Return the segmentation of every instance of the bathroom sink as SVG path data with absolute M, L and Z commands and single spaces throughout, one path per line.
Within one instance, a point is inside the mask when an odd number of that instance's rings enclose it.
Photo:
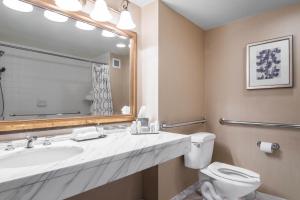
M 4 152 L 6 153 L 0 155 L 0 168 L 13 168 L 28 167 L 38 165 L 45 165 L 51 163 L 68 159 L 77 155 L 78 155 L 83 152 L 83 148 L 76 146 L 51 146 L 47 147 L 41 146 L 37 147 L 30 149 L 23 148 L 10 152 Z

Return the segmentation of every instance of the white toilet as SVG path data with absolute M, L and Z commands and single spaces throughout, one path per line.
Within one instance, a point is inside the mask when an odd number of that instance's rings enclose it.
M 191 152 L 185 155 L 185 166 L 191 168 L 196 169 L 200 169 L 200 172 L 208 176 L 210 180 L 202 182 L 201 190 L 204 197 L 219 200 L 225 199 L 228 200 L 235 200 L 240 199 L 245 196 L 255 191 L 261 184 L 260 175 L 252 171 L 248 170 L 238 167 L 218 162 L 211 163 L 210 165 L 213 151 L 215 135 L 211 133 L 201 132 L 200 133 L 191 134 L 192 147 Z

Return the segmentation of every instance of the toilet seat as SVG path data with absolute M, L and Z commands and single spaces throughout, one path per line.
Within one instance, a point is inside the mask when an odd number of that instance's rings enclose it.
M 241 182 L 246 183 L 255 183 L 260 182 L 260 175 L 252 171 L 238 167 L 230 165 L 224 163 L 216 162 L 215 162 L 210 165 L 207 168 L 210 172 L 219 177 L 233 181 Z

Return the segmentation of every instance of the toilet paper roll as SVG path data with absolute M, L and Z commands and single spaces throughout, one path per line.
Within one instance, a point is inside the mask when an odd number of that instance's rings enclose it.
M 260 146 L 260 150 L 266 153 L 273 153 L 272 147 L 272 143 L 265 142 L 261 142 Z

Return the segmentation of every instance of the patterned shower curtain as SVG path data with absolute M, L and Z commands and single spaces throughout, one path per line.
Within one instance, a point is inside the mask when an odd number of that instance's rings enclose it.
M 93 115 L 110 116 L 113 114 L 113 107 L 111 89 L 110 80 L 110 76 L 109 65 L 99 65 L 93 64 L 92 67 L 92 76 L 93 96 L 93 103 L 91 107 L 91 112 Z

